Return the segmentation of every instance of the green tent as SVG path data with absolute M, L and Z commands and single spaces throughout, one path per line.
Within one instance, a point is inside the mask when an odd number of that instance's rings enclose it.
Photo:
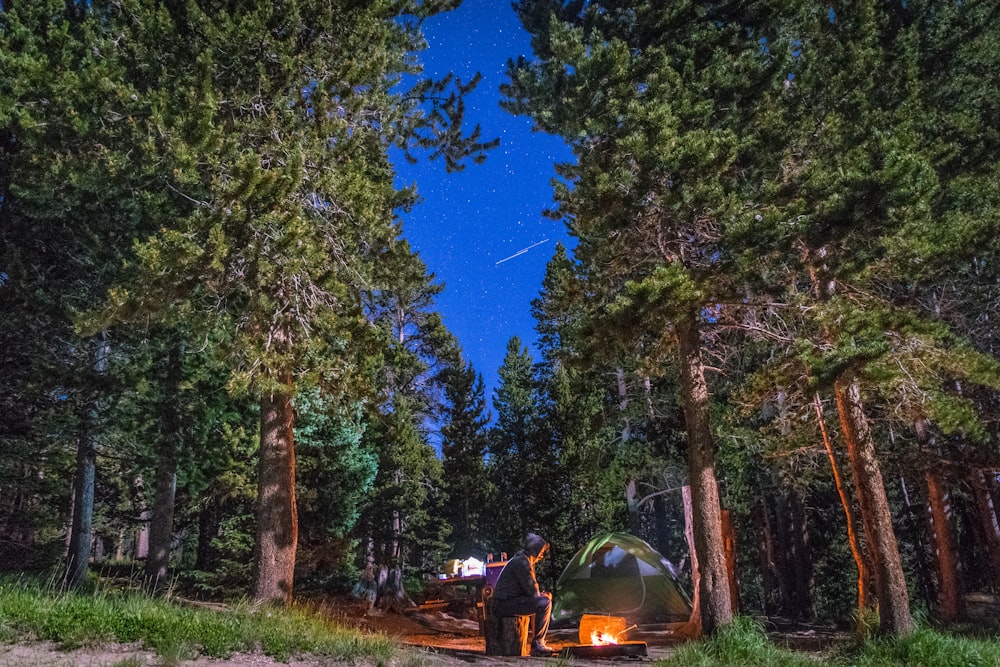
M 595 537 L 575 554 L 559 578 L 554 598 L 552 620 L 554 624 L 576 622 L 582 614 L 602 614 L 625 617 L 629 623 L 678 622 L 688 620 L 691 613 L 691 605 L 688 597 L 679 586 L 674 568 L 665 558 L 643 540 L 625 533 L 607 533 Z

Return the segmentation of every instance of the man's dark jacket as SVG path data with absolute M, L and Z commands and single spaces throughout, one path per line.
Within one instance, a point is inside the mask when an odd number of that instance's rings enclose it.
M 534 565 L 523 550 L 516 553 L 505 566 L 497 582 L 494 593 L 494 598 L 501 609 L 517 608 L 518 612 L 501 612 L 500 616 L 508 613 L 526 613 L 534 611 L 534 600 L 540 593 L 536 578 Z M 523 606 L 530 599 L 530 606 Z

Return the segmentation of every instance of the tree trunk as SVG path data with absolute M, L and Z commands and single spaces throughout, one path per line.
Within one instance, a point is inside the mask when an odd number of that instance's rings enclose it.
M 815 618 L 813 565 L 809 539 L 808 521 L 804 502 L 800 493 L 794 488 L 789 491 L 789 500 L 788 504 L 790 524 L 791 556 L 793 578 L 792 592 L 793 612 L 795 617 L 801 620 L 810 621 Z
M 295 462 L 293 432 L 294 416 L 291 398 L 291 377 L 286 375 L 282 380 L 285 391 L 262 395 L 260 405 L 261 419 L 258 496 L 256 517 L 257 533 L 255 552 L 256 567 L 255 600 L 287 603 L 292 599 L 298 528 L 295 492 Z
M 93 516 L 95 496 L 96 461 L 97 446 L 93 423 L 84 415 L 78 436 L 72 524 L 71 534 L 63 580 L 66 588 L 71 589 L 77 588 L 85 579 L 93 538 Z
M 775 538 L 771 518 L 770 508 L 762 491 L 755 509 L 760 536 L 758 550 L 762 579 L 762 607 L 766 616 L 772 616 L 778 613 L 779 606 L 776 602 L 776 597 L 780 598 L 780 584 L 776 560 Z
M 716 458 L 709 417 L 709 398 L 700 348 L 699 331 L 693 320 L 677 324 L 678 349 L 681 396 L 687 433 L 687 451 L 689 483 L 691 487 L 695 551 L 698 561 L 702 632 L 708 636 L 732 622 L 732 613 L 721 523 L 721 507 L 715 470 Z
M 691 489 L 689 485 L 685 485 L 682 489 L 682 498 L 685 521 L 685 537 L 689 548 L 692 586 L 692 612 L 688 622 L 692 629 L 688 634 L 695 636 L 702 634 L 701 618 L 700 589 L 700 573 L 694 535 L 694 516 Z
M 892 524 L 892 518 L 878 461 L 876 457 L 874 444 L 862 406 L 859 382 L 854 378 L 839 377 L 834 384 L 835 398 L 848 453 L 874 575 L 876 596 L 879 604 L 880 634 L 899 636 L 911 634 L 915 627 L 909 608 L 909 598 L 899 551 Z
M 842 480 L 830 438 L 826 429 L 820 397 L 817 392 L 814 396 L 814 405 L 823 441 L 830 462 L 835 485 L 845 516 L 847 535 L 850 549 L 855 562 L 858 574 L 857 581 L 857 607 L 859 611 L 866 609 L 870 603 L 866 581 L 869 575 L 867 566 L 860 546 L 855 527 L 855 521 L 845 485 Z
M 180 449 L 181 427 L 180 400 L 180 385 L 182 377 L 182 349 L 179 344 L 171 347 L 168 355 L 165 392 L 166 399 L 161 440 L 159 444 L 155 483 L 154 502 L 149 535 L 149 549 L 145 565 L 145 589 L 152 593 L 162 592 L 166 588 L 173 531 L 173 523 L 176 489 L 177 456 Z
M 632 478 L 627 480 L 625 488 L 626 509 L 627 507 L 629 532 L 635 535 L 641 535 L 641 517 L 639 505 L 639 493 L 637 487 L 638 483 L 636 479 Z
M 97 448 L 97 426 L 99 418 L 99 399 L 95 390 L 91 389 L 88 403 L 80 417 L 77 447 L 77 466 L 74 483 L 73 512 L 69 545 L 63 578 L 64 585 L 70 589 L 78 587 L 85 579 L 93 540 L 93 514 L 94 510 Z M 106 334 L 102 334 L 95 343 L 94 369 L 98 377 L 106 373 L 110 348 Z
M 405 591 L 402 570 L 399 566 L 390 568 L 383 566 L 380 570 L 378 580 L 377 607 L 384 611 L 392 611 L 401 613 L 414 607 L 415 603 Z
M 198 537 L 194 570 L 207 571 L 216 567 L 216 550 L 211 541 L 218 536 L 220 521 L 217 500 L 214 494 L 210 492 L 205 498 L 204 503 L 198 513 Z
M 969 471 L 969 484 L 974 494 L 976 511 L 984 545 L 989 557 L 989 562 L 994 590 L 1000 591 L 1000 525 L 994 503 L 990 493 L 990 487 L 986 477 L 981 469 L 977 468 Z
M 952 510 L 950 497 L 939 469 L 930 466 L 924 473 L 928 492 L 928 510 L 927 517 L 935 555 L 935 561 L 938 581 L 937 592 L 938 616 L 947 623 L 964 618 L 964 602 L 957 547 L 952 526 Z
M 725 556 L 731 606 L 734 612 L 737 612 L 739 608 L 739 591 L 736 573 L 736 537 L 729 510 L 722 510 L 721 514 Z
M 794 592 L 793 569 L 791 565 L 793 558 L 793 550 L 791 538 L 792 529 L 787 500 L 779 480 L 775 480 L 776 490 L 773 496 L 773 519 L 771 523 L 776 548 L 772 551 L 772 560 L 780 597 L 779 611 L 781 615 L 788 617 L 794 616 Z
M 652 500 L 655 532 L 655 541 L 656 549 L 662 554 L 670 553 L 670 528 L 668 520 L 668 513 L 665 500 L 663 495 L 655 495 Z

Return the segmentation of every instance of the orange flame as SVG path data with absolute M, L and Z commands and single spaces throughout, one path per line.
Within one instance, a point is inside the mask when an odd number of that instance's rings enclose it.
M 599 631 L 595 631 L 591 633 L 591 641 L 592 645 L 613 645 L 618 644 L 618 639 L 615 635 Z

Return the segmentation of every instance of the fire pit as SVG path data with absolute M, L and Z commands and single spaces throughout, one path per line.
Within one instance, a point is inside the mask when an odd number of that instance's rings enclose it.
M 560 653 L 560 657 L 565 658 L 596 659 L 601 658 L 637 658 L 647 656 L 647 644 L 643 642 L 622 642 L 617 644 L 581 645 L 574 645 L 564 646 Z
M 579 645 L 564 646 L 559 656 L 566 658 L 631 658 L 647 656 L 647 646 L 645 642 L 629 642 L 623 641 L 625 633 L 636 626 L 626 627 L 626 619 L 622 617 L 584 614 L 579 625 Z

